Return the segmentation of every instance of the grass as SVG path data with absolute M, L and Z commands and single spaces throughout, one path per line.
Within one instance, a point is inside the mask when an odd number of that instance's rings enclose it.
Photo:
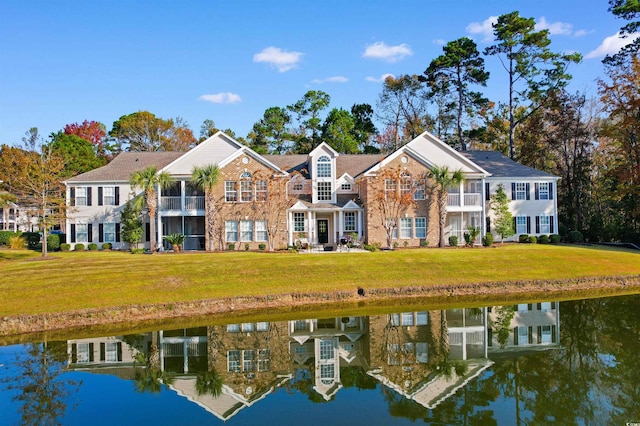
M 0 250 L 0 316 L 64 312 L 88 308 L 105 308 L 138 304 L 172 303 L 205 299 L 290 293 L 353 291 L 359 286 L 365 289 L 411 286 L 434 286 L 473 283 L 571 279 L 589 277 L 602 277 L 640 274 L 640 253 L 629 250 L 581 246 L 512 244 L 490 249 L 423 249 L 388 251 L 372 253 L 343 253 L 317 254 L 238 252 L 137 255 L 117 251 L 52 253 L 51 259 L 39 260 L 38 254 L 24 250 Z

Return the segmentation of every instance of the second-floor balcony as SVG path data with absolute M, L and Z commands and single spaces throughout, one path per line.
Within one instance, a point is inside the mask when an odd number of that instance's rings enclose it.
M 448 193 L 447 206 L 450 207 L 467 207 L 471 206 L 476 207 L 482 207 L 482 193 Z
M 160 209 L 165 211 L 170 210 L 176 211 L 193 210 L 204 210 L 205 201 L 204 200 L 204 196 L 185 196 L 183 205 L 183 197 L 179 196 L 162 196 L 160 199 Z

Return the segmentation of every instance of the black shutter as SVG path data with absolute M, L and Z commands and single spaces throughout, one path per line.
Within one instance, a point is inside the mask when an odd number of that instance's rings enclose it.
M 554 228 L 554 217 L 552 216 L 550 216 L 550 233 L 553 234 L 555 233 Z
M 120 197 L 119 188 L 117 185 L 114 190 L 115 194 L 115 205 L 118 206 L 120 202 Z
M 87 196 L 87 206 L 91 206 L 92 204 L 92 187 L 88 187 L 86 188 Z
M 530 183 L 526 183 L 525 186 L 526 196 L 526 200 L 530 200 Z
M 117 359 L 120 363 L 122 360 L 122 344 L 121 342 L 117 342 Z
M 104 226 L 101 222 L 99 225 L 99 240 L 97 240 L 101 243 L 103 242 L 103 238 Z
M 146 242 L 150 242 L 150 223 L 145 223 L 145 240 Z
M 77 363 L 77 343 L 76 345 L 75 343 L 71 345 L 71 362 L 73 363 Z
M 93 362 L 94 360 L 94 345 L 93 343 L 89 343 L 89 362 Z
M 540 218 L 541 217 L 537 216 L 535 218 L 536 234 L 539 234 L 540 232 Z
M 71 243 L 75 243 L 76 241 L 76 225 L 71 223 L 70 240 Z
M 556 326 L 554 325 L 552 325 L 552 342 L 555 343 L 557 342 L 556 330 Z
M 527 225 L 526 233 L 529 234 L 531 233 L 531 217 L 528 216 L 526 217 Z
M 535 196 L 535 200 L 539 200 L 539 183 L 535 183 L 534 186 Z
M 490 233 L 491 231 L 491 219 L 490 217 L 486 217 L 486 233 Z
M 87 239 L 88 243 L 92 243 L 93 241 L 93 235 L 92 224 L 88 224 L 87 227 L 88 228 L 87 233 Z
M 553 200 L 553 183 L 550 182 L 548 185 L 549 196 L 549 200 Z
M 537 329 L 537 343 L 540 344 L 542 343 L 542 326 L 538 326 Z
M 551 309 L 554 310 L 556 309 L 556 302 L 551 302 Z
M 487 345 L 490 347 L 494 346 L 492 345 L 493 331 L 491 327 L 488 327 L 487 332 Z
M 530 326 L 528 328 L 528 343 L 531 344 L 533 343 L 533 328 L 534 327 Z
M 540 310 L 538 311 L 542 310 L 542 306 L 541 306 L 542 304 L 541 303 L 537 303 L 537 310 Z
M 517 232 L 517 221 L 516 217 L 513 217 L 513 229 L 516 234 L 517 234 L 518 230 Z
M 103 205 L 103 188 L 104 187 L 100 186 L 98 188 L 98 205 L 101 206 Z
M 514 345 L 518 346 L 518 327 L 516 327 L 513 329 L 514 335 Z
M 115 231 L 116 235 L 115 236 L 115 240 L 116 242 L 120 242 L 121 241 L 120 232 L 120 223 L 116 223 L 115 227 Z
M 489 201 L 490 199 L 490 185 L 487 181 L 487 183 L 485 183 L 485 200 Z
M 106 343 L 102 342 L 100 344 L 100 361 L 105 361 L 106 357 L 106 353 L 105 344 Z
M 70 204 L 71 206 L 75 206 L 75 187 L 70 187 Z
M 511 187 L 511 199 L 514 200 L 516 199 L 516 184 L 512 182 Z

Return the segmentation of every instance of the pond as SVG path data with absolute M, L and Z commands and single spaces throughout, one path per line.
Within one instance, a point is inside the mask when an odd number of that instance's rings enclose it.
M 142 424 L 166 425 L 217 424 L 243 425 L 260 424 L 358 424 L 379 425 L 424 423 L 443 424 L 626 424 L 640 421 L 640 295 L 566 301 L 526 302 L 513 305 L 435 310 L 428 308 L 364 316 L 346 316 L 208 325 L 115 336 L 99 336 L 0 347 L 0 423 L 4 425 L 41 424 L 85 425 Z

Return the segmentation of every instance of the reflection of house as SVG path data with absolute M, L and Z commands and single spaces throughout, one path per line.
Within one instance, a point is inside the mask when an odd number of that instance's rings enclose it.
M 342 387 L 340 372 L 340 367 L 351 366 L 365 366 L 368 349 L 366 343 L 367 327 L 366 317 L 340 317 L 342 318 L 312 319 L 289 321 L 289 334 L 290 338 L 289 349 L 292 359 L 300 366 L 305 366 L 312 362 L 312 373 L 313 389 L 326 400 L 331 399 Z
M 79 371 L 104 372 L 126 378 L 133 378 L 134 374 L 133 367 L 138 354 L 144 354 L 147 346 L 150 342 L 149 335 L 133 335 L 128 338 L 121 336 L 102 337 L 70 340 L 67 341 L 69 364 L 70 368 Z
M 492 353 L 499 352 L 500 348 L 512 350 L 519 349 L 545 348 L 559 345 L 560 328 L 559 307 L 559 302 L 543 302 L 539 303 L 520 304 L 515 306 L 506 306 L 490 308 L 489 318 L 492 325 L 488 330 L 489 338 L 489 345 Z M 508 329 L 508 336 L 501 345 L 498 338 L 499 327 L 503 328 L 503 333 L 506 337 Z
M 500 183 L 511 195 L 510 209 L 515 219 L 517 234 L 554 234 L 557 221 L 555 177 L 518 164 L 497 152 L 465 154 L 457 152 L 427 131 L 389 155 L 343 155 L 323 142 L 306 155 L 260 155 L 220 131 L 188 152 L 129 152 L 120 154 L 107 165 L 66 180 L 67 202 L 72 209 L 67 222 L 68 242 L 110 242 L 115 249 L 124 247 L 119 237 L 120 213 L 131 192 L 129 180 L 132 173 L 153 164 L 177 180 L 172 187 L 158 191 L 157 237 L 160 243 L 164 234 L 179 233 L 186 235 L 185 249 L 203 249 L 205 205 L 203 192 L 190 184 L 192 167 L 214 164 L 220 167 L 220 179 L 213 191 L 219 220 L 218 239 L 227 244 L 240 244 L 255 248 L 271 239 L 275 248 L 291 245 L 300 237 L 317 247 L 335 247 L 345 234 L 355 234 L 369 243 L 386 241 L 386 230 L 380 224 L 386 220 L 394 226 L 393 239 L 416 247 L 423 241 L 436 243 L 437 213 L 427 188 L 431 183 L 427 175 L 434 166 L 463 171 L 465 182 L 448 190 L 446 234 L 461 237 L 470 225 L 480 228 L 483 235 L 490 230 L 491 214 L 488 201 Z M 385 218 L 376 201 L 406 196 L 413 201 L 405 210 Z M 268 236 L 269 222 L 275 220 L 286 223 L 278 236 Z M 148 227 L 145 240 L 150 241 Z

